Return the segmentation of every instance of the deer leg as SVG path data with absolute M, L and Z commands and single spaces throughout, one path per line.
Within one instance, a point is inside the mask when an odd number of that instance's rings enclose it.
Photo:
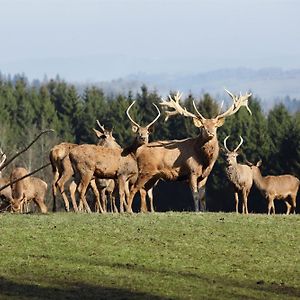
M 82 174 L 80 183 L 78 188 L 80 192 L 80 200 L 81 200 L 83 205 L 88 213 L 91 213 L 91 210 L 88 204 L 86 199 L 86 195 L 85 195 L 90 182 L 92 178 L 93 174 L 89 172 L 85 172 L 87 173 Z
M 100 205 L 99 209 L 102 205 L 102 212 L 106 212 L 108 211 L 107 206 L 107 198 L 105 188 L 101 188 L 100 193 L 101 203 L 100 201 Z
M 65 190 L 65 183 L 70 179 L 73 174 L 73 171 L 68 169 L 65 169 L 61 177 L 58 181 L 57 184 L 64 201 L 65 205 L 65 209 L 68 213 L 69 211 L 69 201 L 66 195 Z
M 247 198 L 247 193 L 244 189 L 242 192 L 243 200 L 243 213 L 248 214 Z
M 40 197 L 38 197 L 34 199 L 35 204 L 36 203 L 40 210 L 43 214 L 48 212 L 47 206 L 45 205 L 44 198 Z
M 132 205 L 133 199 L 138 190 L 144 189 L 145 182 L 146 183 L 154 176 L 147 174 L 149 175 L 145 175 L 141 174 L 138 178 L 136 183 L 132 185 L 131 190 L 130 188 L 130 193 L 127 205 L 127 212 L 133 213 L 132 212 Z
M 120 206 L 120 213 L 123 213 L 124 211 L 124 203 L 126 206 L 125 200 L 125 196 L 126 182 L 126 178 L 125 180 L 124 176 L 119 176 L 118 181 L 119 190 Z
M 52 211 L 55 212 L 56 212 L 57 209 L 56 204 L 57 187 L 57 182 L 59 178 L 59 172 L 56 170 L 53 174 L 54 177 L 52 183 L 52 192 L 53 204 Z
M 237 215 L 239 212 L 239 201 L 238 192 L 234 192 L 235 202 L 235 208 Z
M 113 207 L 113 211 L 114 213 L 118 213 L 118 209 L 115 202 L 115 196 L 112 194 L 110 194 L 112 206 Z
M 205 177 L 204 179 L 198 182 L 198 191 L 200 199 L 200 211 L 202 212 L 206 211 L 206 207 L 205 190 L 205 185 L 208 177 Z
M 77 184 L 73 181 L 72 181 L 69 186 L 70 195 L 74 211 L 77 212 L 78 212 L 78 207 L 76 201 L 76 196 Z
M 152 188 L 148 190 L 147 193 L 149 199 L 150 207 L 150 211 L 153 212 L 154 212 L 153 199 L 153 188 Z
M 100 196 L 99 191 L 96 184 L 95 180 L 91 180 L 90 183 L 90 185 L 92 189 L 96 199 L 97 206 L 98 206 L 101 213 L 103 213 L 107 210 L 104 210 L 104 208 L 101 204 L 100 200 Z
M 287 208 L 286 215 L 289 215 L 292 205 L 290 205 L 288 201 L 285 201 L 286 206 Z
M 144 213 L 148 212 L 146 200 L 146 197 L 147 193 L 145 189 L 140 189 L 141 203 L 140 211 L 143 213 Z
M 191 189 L 194 202 L 194 210 L 195 212 L 199 212 L 200 210 L 200 197 L 198 189 L 197 180 L 197 179 L 193 174 L 190 178 L 190 187 Z

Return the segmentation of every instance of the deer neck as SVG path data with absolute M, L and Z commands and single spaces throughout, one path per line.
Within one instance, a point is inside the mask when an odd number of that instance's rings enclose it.
M 264 190 L 266 186 L 265 179 L 262 175 L 259 169 L 255 170 L 253 170 L 253 180 L 255 184 L 258 188 L 258 189 L 263 190 Z

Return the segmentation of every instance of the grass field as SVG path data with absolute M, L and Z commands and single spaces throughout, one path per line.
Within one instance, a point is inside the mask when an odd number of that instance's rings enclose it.
M 247 216 L 222 213 L 170 213 L 110 215 L 62 213 L 43 215 L 35 214 L 19 215 L 7 213 L 0 215 L 1 236 L 0 241 L 0 299 L 300 299 L 300 215 L 281 215 L 271 216 L 255 214 Z

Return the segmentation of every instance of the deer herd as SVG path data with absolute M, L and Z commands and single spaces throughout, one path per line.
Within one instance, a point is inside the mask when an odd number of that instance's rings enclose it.
M 98 144 L 84 144 L 80 145 L 64 142 L 53 147 L 50 151 L 49 157 L 53 173 L 52 191 L 53 201 L 53 211 L 57 210 L 57 191 L 62 195 L 65 210 L 70 212 L 70 201 L 75 212 L 82 211 L 90 212 L 94 211 L 104 213 L 108 211 L 115 212 L 133 212 L 132 207 L 135 195 L 138 191 L 141 199 L 140 212 L 154 211 L 153 198 L 153 188 L 159 180 L 168 181 L 185 181 L 190 187 L 196 212 L 206 210 L 205 199 L 205 185 L 219 154 L 219 144 L 217 136 L 217 129 L 223 125 L 226 118 L 235 114 L 243 106 L 252 114 L 248 106 L 248 100 L 252 93 L 237 96 L 226 90 L 232 101 L 230 107 L 224 112 L 213 118 L 205 118 L 198 110 L 193 101 L 195 114 L 180 105 L 181 94 L 171 95 L 160 103 L 166 114 L 166 122 L 169 117 L 179 115 L 192 119 L 195 126 L 200 129 L 197 137 L 191 137 L 181 140 L 161 140 L 149 143 L 149 136 L 153 130 L 154 124 L 161 115 L 159 108 L 153 104 L 158 114 L 151 123 L 144 127 L 135 122 L 129 113 L 135 101 L 127 108 L 126 113 L 132 125 L 132 132 L 135 138 L 131 144 L 123 148 L 118 144 L 113 136 L 112 130 L 107 130 L 97 119 L 98 129 L 93 129 L 98 139 Z M 274 199 L 282 199 L 287 207 L 286 213 L 295 212 L 296 206 L 296 199 L 299 186 L 299 179 L 291 175 L 269 176 L 262 176 L 259 168 L 262 163 L 253 164 L 248 161 L 243 165 L 237 161 L 238 151 L 243 143 L 242 136 L 237 147 L 233 150 L 229 150 L 227 144 L 228 136 L 223 140 L 226 166 L 226 175 L 234 190 L 235 210 L 239 213 L 239 194 L 242 198 L 242 212 L 248 215 L 248 205 L 247 201 L 253 182 L 268 202 L 268 214 L 275 213 Z M 12 212 L 26 212 L 29 203 L 33 201 L 43 214 L 48 211 L 45 202 L 47 183 L 36 177 L 30 175 L 26 169 L 19 167 L 13 169 L 9 177 L 0 177 L 0 196 L 5 199 Z M 91 208 L 86 196 L 89 189 L 94 193 L 95 206 Z M 0 174 L 7 156 L 1 150 Z M 119 208 L 115 203 L 118 196 Z M 76 197 L 77 192 L 79 196 L 78 201 Z

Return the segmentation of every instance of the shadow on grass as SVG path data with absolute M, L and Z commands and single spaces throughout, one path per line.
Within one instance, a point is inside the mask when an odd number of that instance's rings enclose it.
M 14 299 L 33 299 L 54 300 L 67 299 L 83 299 L 87 300 L 100 299 L 110 299 L 114 300 L 119 299 L 138 299 L 161 300 L 171 299 L 156 296 L 144 293 L 140 293 L 123 289 L 115 288 L 110 288 L 79 283 L 65 288 L 47 287 L 31 284 L 19 284 L 1 277 L 0 278 L 0 299 L 9 299 L 10 297 Z

